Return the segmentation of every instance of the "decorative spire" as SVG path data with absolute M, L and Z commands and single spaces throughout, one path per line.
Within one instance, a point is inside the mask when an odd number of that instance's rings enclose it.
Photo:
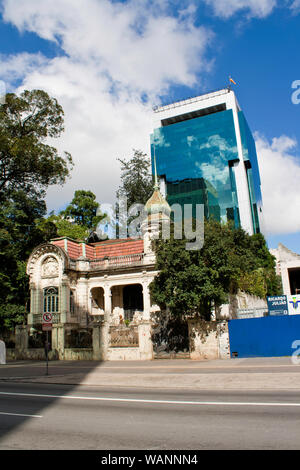
M 155 149 L 155 144 L 154 146 L 154 191 L 152 195 L 145 205 L 145 210 L 149 215 L 158 214 L 165 214 L 169 216 L 171 211 L 170 206 L 160 192 L 160 188 L 158 182 Z
M 158 180 L 157 175 L 156 158 L 155 151 L 155 142 L 154 144 L 154 165 L 155 175 L 154 190 L 159 190 Z

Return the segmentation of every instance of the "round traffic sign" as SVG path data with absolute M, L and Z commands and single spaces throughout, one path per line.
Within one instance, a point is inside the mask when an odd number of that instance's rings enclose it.
M 52 313 L 44 313 L 43 316 L 43 323 L 52 323 Z

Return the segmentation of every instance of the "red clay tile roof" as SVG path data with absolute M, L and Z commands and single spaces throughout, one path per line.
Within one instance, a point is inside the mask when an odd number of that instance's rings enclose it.
M 142 253 L 143 251 L 143 240 L 139 239 L 135 240 L 136 239 L 121 239 L 119 240 L 113 240 L 105 241 L 98 243 L 94 244 L 95 250 L 95 258 L 99 259 L 107 257 L 125 256 L 126 255 Z
M 142 239 L 132 239 L 114 239 L 95 243 L 85 244 L 86 257 L 93 260 L 99 259 L 143 253 L 144 245 Z M 83 256 L 83 247 L 81 243 L 68 239 L 61 238 L 59 239 L 52 240 L 52 243 L 64 249 L 67 247 L 67 252 L 71 259 L 77 259 L 81 256 Z

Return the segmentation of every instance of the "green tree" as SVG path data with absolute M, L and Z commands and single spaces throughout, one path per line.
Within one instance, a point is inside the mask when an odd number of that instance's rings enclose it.
M 57 215 L 51 213 L 48 218 L 44 218 L 37 221 L 37 225 L 38 229 L 45 233 L 52 234 L 49 238 L 62 237 L 68 237 L 77 240 L 84 240 L 88 238 L 91 231 L 95 231 L 98 225 L 107 215 L 100 212 L 100 204 L 96 200 L 96 196 L 91 191 L 77 190 L 70 204 Z
M 70 220 L 66 219 L 61 215 L 56 215 L 52 214 L 46 219 L 39 221 L 38 226 L 43 231 L 52 225 L 55 227 L 55 236 L 51 238 L 60 237 L 67 237 L 71 238 L 75 240 L 85 240 L 88 236 L 90 232 L 88 227 L 70 221 Z
M 128 217 L 125 221 L 122 217 L 122 204 L 121 202 L 123 198 L 127 198 L 127 209 L 128 209 L 135 204 L 140 204 L 145 205 L 147 201 L 151 196 L 153 192 L 153 180 L 151 172 L 151 164 L 150 160 L 146 154 L 139 150 L 133 150 L 133 156 L 128 160 L 118 159 L 121 165 L 121 183 L 116 193 L 117 200 L 116 209 L 116 219 L 112 224 L 116 227 L 117 237 L 119 237 L 120 232 L 126 233 L 128 226 L 134 217 Z
M 5 199 L 12 191 L 21 190 L 42 196 L 49 185 L 58 184 L 63 184 L 68 176 L 73 164 L 71 155 L 66 151 L 62 157 L 54 146 L 49 145 L 49 138 L 58 138 L 64 130 L 64 115 L 63 110 L 55 98 L 50 97 L 45 91 L 40 90 L 26 91 L 19 96 L 11 93 L 6 95 L 6 103 L 0 106 L 0 201 Z
M 118 159 L 121 165 L 121 184 L 117 191 L 117 198 L 126 197 L 127 201 L 128 207 L 136 203 L 145 204 L 152 194 L 153 192 L 153 185 L 150 160 L 146 154 L 139 150 L 133 150 L 134 153 L 131 159 L 127 160 L 122 159 Z
M 8 327 L 12 328 L 14 324 L 23 320 L 29 300 L 29 292 L 28 279 L 26 273 L 26 261 L 33 248 L 48 239 L 48 233 L 36 226 L 36 221 L 43 217 L 46 211 L 46 204 L 37 197 L 29 196 L 22 190 L 11 192 L 10 198 L 1 204 L 0 209 L 0 327 Z
M 268 294 L 280 293 L 278 285 L 266 282 L 266 278 L 271 273 L 274 281 L 276 276 L 274 259 L 268 250 L 263 236 L 249 236 L 243 229 L 235 229 L 228 225 L 223 225 L 213 220 L 205 221 L 205 235 L 203 247 L 199 250 L 186 250 L 186 240 L 176 240 L 173 236 L 167 241 L 159 240 L 155 242 L 156 260 L 156 267 L 159 272 L 150 287 L 153 300 L 163 309 L 169 309 L 172 315 L 182 317 L 197 316 L 210 321 L 212 309 L 226 302 L 230 293 L 235 293 L 240 289 L 263 298 Z
M 28 281 L 25 270 L 26 266 L 26 261 L 33 248 L 57 235 L 56 227 L 52 222 L 38 223 L 45 218 L 46 206 L 44 199 L 45 193 L 49 185 L 64 183 L 69 175 L 73 164 L 70 154 L 66 152 L 61 156 L 56 148 L 50 145 L 51 140 L 59 137 L 64 129 L 64 113 L 57 101 L 42 90 L 24 91 L 19 97 L 12 93 L 6 95 L 6 103 L 0 106 L 0 328 L 12 328 L 17 323 L 23 321 L 29 299 Z
M 76 190 L 73 199 L 66 209 L 60 212 L 60 216 L 71 221 L 75 222 L 77 225 L 85 227 L 89 230 L 96 230 L 97 226 L 100 222 L 106 215 L 100 213 L 100 206 L 98 202 L 96 202 L 96 197 L 91 191 L 81 190 Z

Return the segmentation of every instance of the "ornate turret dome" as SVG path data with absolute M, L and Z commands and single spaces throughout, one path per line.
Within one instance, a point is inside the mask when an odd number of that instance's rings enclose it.
M 164 224 L 169 224 L 170 218 L 171 209 L 168 203 L 161 193 L 159 189 L 157 178 L 156 164 L 155 155 L 154 156 L 155 178 L 154 192 L 145 205 L 145 210 L 146 216 L 141 226 L 142 231 L 144 238 L 144 250 L 146 254 L 154 255 L 151 244 L 151 239 L 155 238 L 159 238 L 159 234 L 161 229 Z
M 171 212 L 171 208 L 166 200 L 162 195 L 159 190 L 158 187 L 154 186 L 154 191 L 152 195 L 145 205 L 145 209 L 148 215 L 161 214 L 159 213 L 164 214 L 169 216 Z

